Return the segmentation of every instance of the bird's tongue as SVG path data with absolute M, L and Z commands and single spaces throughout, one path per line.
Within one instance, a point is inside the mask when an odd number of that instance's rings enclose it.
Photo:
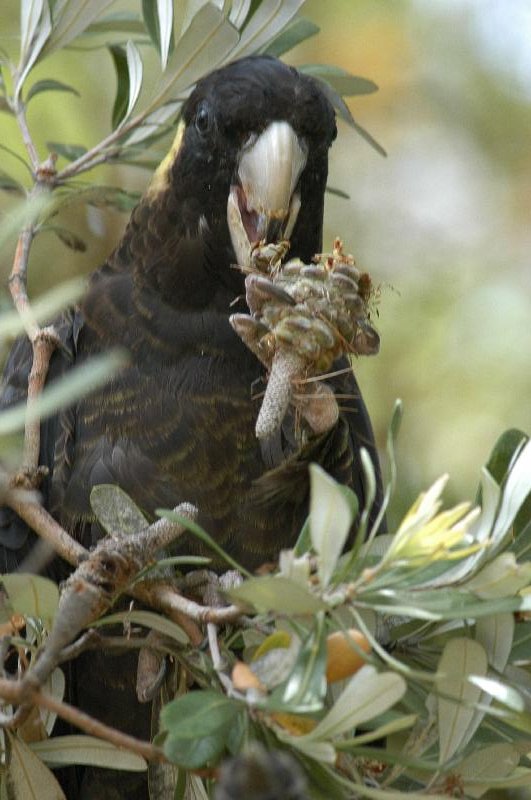
M 259 214 L 255 211 L 248 208 L 246 195 L 240 184 L 236 188 L 238 204 L 242 222 L 250 244 L 254 244 L 259 241 L 264 237 L 265 231 L 259 230 L 261 220 Z

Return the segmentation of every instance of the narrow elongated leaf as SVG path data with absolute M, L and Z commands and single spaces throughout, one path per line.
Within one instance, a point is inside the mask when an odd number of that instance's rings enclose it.
M 10 791 L 10 797 L 14 800 L 67 800 L 53 774 L 22 740 L 9 736 L 9 759 L 7 769 L 7 781 Z
M 40 233 L 46 232 L 50 232 L 56 235 L 63 244 L 70 249 L 76 252 L 86 252 L 87 246 L 83 239 L 73 232 L 61 226 L 47 224 L 41 226 L 39 230 Z
M 173 0 L 142 0 L 142 11 L 145 24 L 151 39 L 158 51 L 160 56 L 162 69 L 166 68 L 169 53 L 173 48 Z
M 160 83 L 157 95 L 158 101 L 175 97 L 193 84 L 206 72 L 218 65 L 233 49 L 238 41 L 238 32 L 225 18 L 222 12 L 212 5 L 208 4 L 201 8 L 180 40 L 171 57 Z
M 469 682 L 478 687 L 485 693 L 500 703 L 517 712 L 522 712 L 525 708 L 525 703 L 523 697 L 514 689 L 492 678 L 473 675 L 469 677 Z
M 244 24 L 247 18 L 251 5 L 251 0 L 233 0 L 230 11 L 229 18 L 231 22 L 239 31 Z
M 26 55 L 33 39 L 39 23 L 44 6 L 46 0 L 23 0 L 20 4 L 21 57 L 22 59 Z
M 307 64 L 298 68 L 303 72 L 314 77 L 326 82 L 341 96 L 348 96 L 369 94 L 377 91 L 378 87 L 373 81 L 359 76 L 355 76 L 343 69 L 337 66 L 321 64 Z
M 25 196 L 25 191 L 23 186 L 17 181 L 2 170 L 0 170 L 0 189 L 6 191 L 15 193 L 21 196 Z
M 311 733 L 306 735 L 305 739 L 318 740 L 325 740 L 334 738 L 383 713 L 393 706 L 404 694 L 407 687 L 403 678 L 397 674 L 389 672 L 379 673 L 371 665 L 366 665 L 357 672 L 337 699 L 332 708 Z
M 19 95 L 27 76 L 42 53 L 46 43 L 52 31 L 52 22 L 48 3 L 44 0 L 24 0 L 21 7 L 27 9 L 27 16 L 28 28 L 25 41 L 22 50 L 22 54 L 15 89 L 15 95 Z
M 75 764 L 139 772 L 147 770 L 146 761 L 141 756 L 117 747 L 109 742 L 87 735 L 66 735 L 30 744 L 32 751 L 47 764 L 55 768 Z
M 325 675 L 327 654 L 323 614 L 320 614 L 314 629 L 301 647 L 295 664 L 282 693 L 282 702 L 296 712 L 318 710 L 322 707 L 323 699 L 326 693 L 327 684 Z
M 266 576 L 247 580 L 240 586 L 230 591 L 230 596 L 236 601 L 251 605 L 260 613 L 265 613 L 269 611 L 276 611 L 289 614 L 313 614 L 327 609 L 326 604 L 312 594 L 299 584 L 291 580 L 281 577 Z
M 130 79 L 126 53 L 124 48 L 119 45 L 110 45 L 109 50 L 112 57 L 117 79 L 117 85 L 115 98 L 112 111 L 112 127 L 116 129 L 125 118 L 130 94 Z
M 490 665 L 499 672 L 502 673 L 507 665 L 512 646 L 515 627 L 514 615 L 510 613 L 491 615 L 484 616 L 476 621 L 476 639 L 484 648 L 487 654 L 488 660 Z
M 0 578 L 9 596 L 10 603 L 14 612 L 26 616 L 31 616 L 45 619 L 51 622 L 57 610 L 59 599 L 59 593 L 57 585 L 49 579 L 42 576 L 19 573 L 0 576 Z
M 131 134 L 127 137 L 126 142 L 127 148 L 139 143 L 144 142 L 150 138 L 154 139 L 165 133 L 168 129 L 165 125 L 176 116 L 182 106 L 182 101 L 169 102 L 147 116 L 141 125 L 134 129 Z
M 73 204 L 85 204 L 92 205 L 96 207 L 110 207 L 120 211 L 127 212 L 132 210 L 137 204 L 140 196 L 139 193 L 126 191 L 117 187 L 101 185 L 91 185 L 83 188 L 65 191 L 63 194 L 56 191 L 53 203 L 48 211 L 50 215 L 55 214 L 58 210 L 67 206 L 70 208 Z
M 58 142 L 49 141 L 45 143 L 49 150 L 63 157 L 69 161 L 73 161 L 85 154 L 87 152 L 87 148 L 81 145 L 66 144 Z
M 128 118 L 136 104 L 142 84 L 143 68 L 142 61 L 138 50 L 132 41 L 128 40 L 126 47 L 126 55 L 129 78 L 129 94 L 127 107 L 124 119 Z
M 501 545 L 522 505 L 531 491 L 531 440 L 528 440 L 519 452 L 512 465 L 504 485 L 501 504 L 491 536 L 494 548 Z
M 137 533 L 145 529 L 149 524 L 143 513 L 129 496 L 119 486 L 108 484 L 100 484 L 92 488 L 90 495 L 90 501 L 92 509 L 98 521 L 108 534 L 120 535 Z
M 502 485 L 509 468 L 515 457 L 530 437 L 518 429 L 511 429 L 504 432 L 496 442 L 487 462 L 486 468 L 499 485 Z
M 47 693 L 56 699 L 63 700 L 66 685 L 64 673 L 58 666 L 52 672 L 44 684 L 44 688 Z M 40 714 L 46 732 L 50 737 L 57 717 L 57 713 L 41 707 Z
M 438 666 L 436 682 L 437 689 L 443 696 L 438 697 L 438 721 L 440 748 L 440 762 L 444 763 L 469 742 L 479 721 L 473 731 L 470 726 L 476 714 L 473 705 L 479 701 L 482 690 L 468 681 L 468 675 L 486 676 L 487 670 L 487 657 L 484 649 L 479 643 L 469 639 L 460 637 L 449 641 L 445 647 Z
M 123 624 L 141 625 L 147 628 L 157 631 L 165 636 L 175 640 L 181 644 L 188 644 L 189 638 L 183 629 L 173 621 L 154 612 L 139 610 L 132 611 L 120 612 L 106 616 L 92 623 L 91 627 L 103 627 L 108 625 Z
M 280 2 L 276 0 L 263 0 L 245 26 L 239 43 L 233 53 L 233 58 L 238 58 L 256 53 L 262 49 L 288 25 L 303 4 L 304 0 L 284 0 Z
M 312 544 L 318 556 L 318 570 L 322 585 L 326 587 L 329 583 L 339 557 L 342 552 L 354 518 L 351 507 L 337 483 L 318 465 L 312 464 L 310 468 L 310 483 L 311 487 L 310 510 L 310 529 Z
M 118 351 L 111 352 L 104 355 L 94 357 L 83 366 L 75 368 L 67 375 L 46 388 L 40 396 L 28 406 L 24 403 L 13 407 L 3 412 L 0 416 L 0 436 L 23 429 L 27 420 L 41 419 L 71 404 L 84 395 L 109 381 L 112 376 L 126 361 L 125 355 Z
M 307 19 L 301 18 L 294 21 L 265 48 L 264 53 L 272 56 L 279 57 L 307 39 L 317 34 L 320 30 L 319 26 Z
M 89 27 L 107 8 L 113 4 L 114 0 L 61 0 L 54 6 L 54 26 L 45 48 L 45 53 L 49 54 L 55 50 L 63 48 Z
M 32 85 L 26 97 L 26 102 L 28 102 L 37 95 L 46 92 L 55 91 L 71 93 L 79 97 L 81 95 L 74 87 L 59 81 L 51 79 L 46 79 L 38 81 Z

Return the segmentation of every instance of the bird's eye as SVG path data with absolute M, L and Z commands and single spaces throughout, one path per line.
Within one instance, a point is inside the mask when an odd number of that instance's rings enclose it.
M 206 103 L 202 103 L 199 107 L 195 119 L 195 125 L 197 130 L 201 135 L 205 135 L 211 128 L 212 120 L 210 109 Z

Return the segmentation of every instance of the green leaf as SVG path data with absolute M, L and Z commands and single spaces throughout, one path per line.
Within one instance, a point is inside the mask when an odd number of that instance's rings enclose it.
M 130 115 L 137 102 L 140 91 L 142 85 L 143 69 L 142 61 L 138 50 L 130 39 L 126 45 L 126 61 L 128 73 L 128 100 L 124 116 L 118 121 L 120 123 L 126 120 Z
M 84 31 L 84 35 L 89 34 L 112 33 L 116 32 L 129 35 L 134 34 L 144 34 L 145 27 L 138 15 L 127 11 L 123 11 L 110 14 L 98 21 L 93 23 Z
M 272 56 L 279 57 L 302 42 L 315 35 L 320 31 L 320 27 L 310 20 L 303 18 L 299 18 L 292 23 L 281 33 L 265 48 L 264 53 Z
M 206 72 L 211 70 L 226 58 L 238 41 L 238 32 L 225 18 L 222 12 L 212 5 L 208 4 L 201 8 L 180 40 L 168 62 L 167 68 L 161 80 L 157 94 L 157 102 L 175 97 L 196 82 Z
M 142 12 L 146 28 L 152 41 L 160 55 L 162 70 L 166 68 L 169 53 L 174 49 L 173 24 L 173 0 L 142 0 Z
M 325 672 L 327 656 L 325 627 L 323 614 L 320 614 L 313 630 L 302 645 L 291 673 L 280 694 L 281 705 L 293 712 L 298 713 L 321 710 L 327 687 Z
M 41 226 L 39 230 L 41 232 L 51 232 L 55 234 L 65 246 L 76 252 L 85 252 L 87 248 L 86 243 L 76 234 L 69 230 L 61 226 L 47 224 Z
M 104 627 L 108 625 L 123 624 L 127 624 L 140 625 L 158 632 L 184 645 L 189 642 L 189 637 L 179 625 L 171 620 L 154 612 L 138 610 L 131 610 L 117 613 L 103 617 L 91 623 L 91 628 Z
M 42 53 L 52 31 L 52 21 L 47 0 L 22 0 L 21 7 L 21 58 L 17 73 L 17 79 L 15 89 L 15 96 L 19 95 L 27 76 Z
M 100 484 L 93 487 L 90 494 L 90 501 L 91 507 L 98 521 L 108 534 L 120 535 L 137 533 L 145 529 L 149 524 L 145 516 L 129 496 L 119 486 L 108 484 Z
M 6 191 L 15 193 L 21 196 L 25 196 L 25 191 L 23 186 L 17 181 L 2 170 L 0 170 L 0 189 Z
M 473 704 L 478 704 L 482 690 L 467 679 L 469 675 L 485 676 L 487 672 L 487 658 L 484 648 L 477 642 L 463 637 L 459 637 L 449 641 L 446 645 L 438 665 L 436 687 L 440 695 L 438 699 L 438 722 L 440 749 L 440 762 L 444 763 L 467 744 L 481 720 L 481 714 L 475 725 L 470 726 L 477 714 Z
M 58 667 L 53 670 L 44 683 L 44 691 L 56 699 L 61 701 L 63 699 L 66 685 L 64 672 Z M 57 717 L 57 713 L 48 709 L 40 708 L 40 715 L 47 734 L 51 736 L 54 725 Z
M 517 749 L 510 743 L 497 743 L 476 751 L 463 760 L 459 765 L 457 771 L 460 777 L 464 782 L 467 796 L 474 798 L 481 796 L 494 780 L 507 777 L 519 763 L 520 755 Z M 478 783 L 484 785 L 478 787 Z
M 182 101 L 173 101 L 165 104 L 148 115 L 138 127 L 136 127 L 126 139 L 125 142 L 127 148 L 126 153 L 129 154 L 129 147 L 135 155 L 140 148 L 133 148 L 133 145 L 143 142 L 145 147 L 148 141 L 153 142 L 160 138 L 173 129 L 173 125 L 168 124 L 176 117 L 182 106 Z M 118 159 L 123 163 L 128 162 L 123 158 Z
M 45 79 L 37 82 L 32 85 L 26 97 L 26 103 L 28 103 L 32 98 L 41 93 L 52 91 L 55 91 L 71 93 L 79 97 L 80 93 L 73 87 L 69 85 L 59 81 L 51 79 Z
M 304 0 L 284 0 L 280 2 L 276 0 L 262 0 L 262 1 L 245 26 L 239 43 L 232 53 L 232 59 L 240 58 L 258 52 L 268 45 L 291 21 L 303 4 Z
M 222 694 L 208 690 L 196 690 L 180 696 L 163 707 L 160 717 L 162 729 L 167 731 L 170 736 L 183 739 L 196 740 L 204 736 L 209 736 L 234 721 L 235 717 L 241 712 L 242 706 L 237 702 L 227 698 Z
M 299 70 L 303 73 L 326 82 L 341 96 L 348 96 L 370 94 L 378 91 L 378 86 L 372 81 L 362 77 L 356 76 L 337 66 L 321 64 L 306 64 L 299 67 Z
M 242 28 L 247 18 L 251 5 L 251 0 L 232 0 L 229 17 L 231 23 L 239 30 Z
M 349 502 L 337 483 L 319 466 L 315 464 L 310 464 L 310 484 L 311 488 L 310 505 L 310 529 L 312 544 L 318 556 L 318 572 L 322 584 L 325 588 L 329 583 L 348 536 L 355 515 Z
M 352 678 L 337 699 L 332 708 L 311 733 L 302 738 L 309 740 L 330 740 L 355 728 L 359 725 L 383 713 L 393 706 L 405 693 L 407 686 L 404 680 L 401 676 L 391 672 L 378 673 L 371 665 L 365 665 Z
M 531 584 L 531 562 L 517 564 L 514 552 L 503 552 L 487 565 L 465 584 L 464 588 L 482 598 L 492 598 L 514 596 L 523 588 Z
M 53 774 L 23 741 L 10 735 L 8 739 L 9 744 L 8 749 L 9 756 L 7 768 L 7 783 L 10 790 L 10 796 L 15 800 L 67 800 Z
M 37 399 L 28 406 L 25 402 L 0 413 L 0 435 L 22 430 L 28 420 L 41 419 L 56 412 L 62 408 L 67 407 L 83 396 L 108 382 L 114 373 L 126 363 L 126 357 L 119 351 L 112 351 L 103 355 L 93 357 L 82 366 L 74 368 L 68 374 L 47 387 Z
M 225 727 L 213 734 L 195 739 L 186 739 L 169 735 L 164 742 L 164 753 L 170 761 L 185 769 L 197 769 L 211 763 L 216 762 L 225 748 L 226 737 L 228 732 Z
M 112 57 L 117 79 L 117 86 L 115 99 L 112 111 L 112 125 L 113 129 L 117 128 L 121 122 L 125 119 L 128 103 L 130 91 L 130 84 L 126 53 L 124 48 L 120 45 L 110 45 L 109 50 Z
M 411 714 L 406 716 L 400 716 L 396 719 L 379 726 L 367 733 L 364 733 L 351 739 L 342 741 L 336 745 L 339 750 L 349 750 L 374 741 L 382 740 L 394 733 L 413 727 L 418 719 L 418 714 Z
M 336 196 L 340 198 L 350 200 L 350 195 L 344 191 L 338 188 L 327 185 L 325 191 L 330 194 Z
M 260 613 L 265 613 L 271 611 L 288 614 L 312 614 L 328 609 L 327 605 L 317 597 L 313 595 L 299 584 L 289 579 L 278 576 L 266 576 L 249 579 L 240 586 L 230 591 L 229 595 L 237 602 L 253 606 Z
M 476 639 L 484 648 L 487 654 L 488 660 L 490 665 L 499 672 L 502 673 L 507 665 L 510 653 L 512 648 L 515 625 L 514 615 L 510 613 L 487 615 L 481 618 L 476 621 Z
M 54 7 L 54 21 L 53 30 L 46 45 L 44 52 L 48 54 L 58 49 L 62 49 L 88 28 L 107 8 L 113 4 L 114 0 L 58 0 Z
M 7 592 L 14 612 L 26 616 L 30 616 L 44 619 L 50 622 L 54 617 L 59 603 L 59 591 L 57 585 L 49 579 L 38 575 L 19 573 L 14 573 L 0 576 L 0 580 Z
M 83 204 L 92 205 L 96 207 L 110 207 L 123 212 L 130 212 L 138 203 L 140 197 L 139 193 L 126 191 L 117 187 L 102 185 L 92 185 L 77 189 L 69 189 L 61 193 L 56 191 L 54 201 L 49 210 L 49 215 L 55 214 L 58 210 L 67 206 L 70 207 L 74 204 Z
M 492 678 L 481 676 L 469 675 L 468 679 L 473 685 L 478 687 L 485 693 L 489 695 L 500 703 L 517 712 L 522 712 L 525 708 L 525 703 L 523 697 L 514 689 Z
M 515 457 L 529 438 L 526 434 L 519 430 L 515 429 L 509 429 L 502 434 L 497 441 L 491 453 L 487 462 L 486 467 L 498 484 L 501 485 L 506 477 L 510 466 Z
M 86 147 L 79 145 L 66 144 L 58 142 L 48 141 L 46 145 L 49 151 L 58 155 L 62 156 L 69 161 L 73 161 L 85 154 L 87 151 Z
M 216 543 L 214 539 L 199 525 L 194 521 L 182 516 L 173 510 L 167 509 L 157 509 L 156 514 L 171 521 L 179 523 L 188 531 L 198 538 L 220 556 L 235 569 L 245 575 L 249 576 L 250 574 L 245 568 L 240 565 Z
M 62 767 L 74 764 L 138 772 L 145 771 L 147 767 L 146 761 L 139 755 L 117 747 L 109 742 L 87 735 L 65 735 L 30 744 L 31 749 L 40 759 L 54 768 Z

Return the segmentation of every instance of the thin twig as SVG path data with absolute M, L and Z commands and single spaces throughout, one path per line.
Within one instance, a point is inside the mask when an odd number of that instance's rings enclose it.
M 121 732 L 97 720 L 67 703 L 49 695 L 33 685 L 28 680 L 14 681 L 0 678 L 0 696 L 9 703 L 15 705 L 25 705 L 32 704 L 47 709 L 86 733 L 108 741 L 118 747 L 124 748 L 141 756 L 150 761 L 164 762 L 166 759 L 162 751 L 157 747 L 148 742 Z
M 23 141 L 29 156 L 34 173 L 37 172 L 40 162 L 36 147 L 31 136 L 27 122 L 26 113 L 26 108 L 24 103 L 18 95 L 12 106 Z

